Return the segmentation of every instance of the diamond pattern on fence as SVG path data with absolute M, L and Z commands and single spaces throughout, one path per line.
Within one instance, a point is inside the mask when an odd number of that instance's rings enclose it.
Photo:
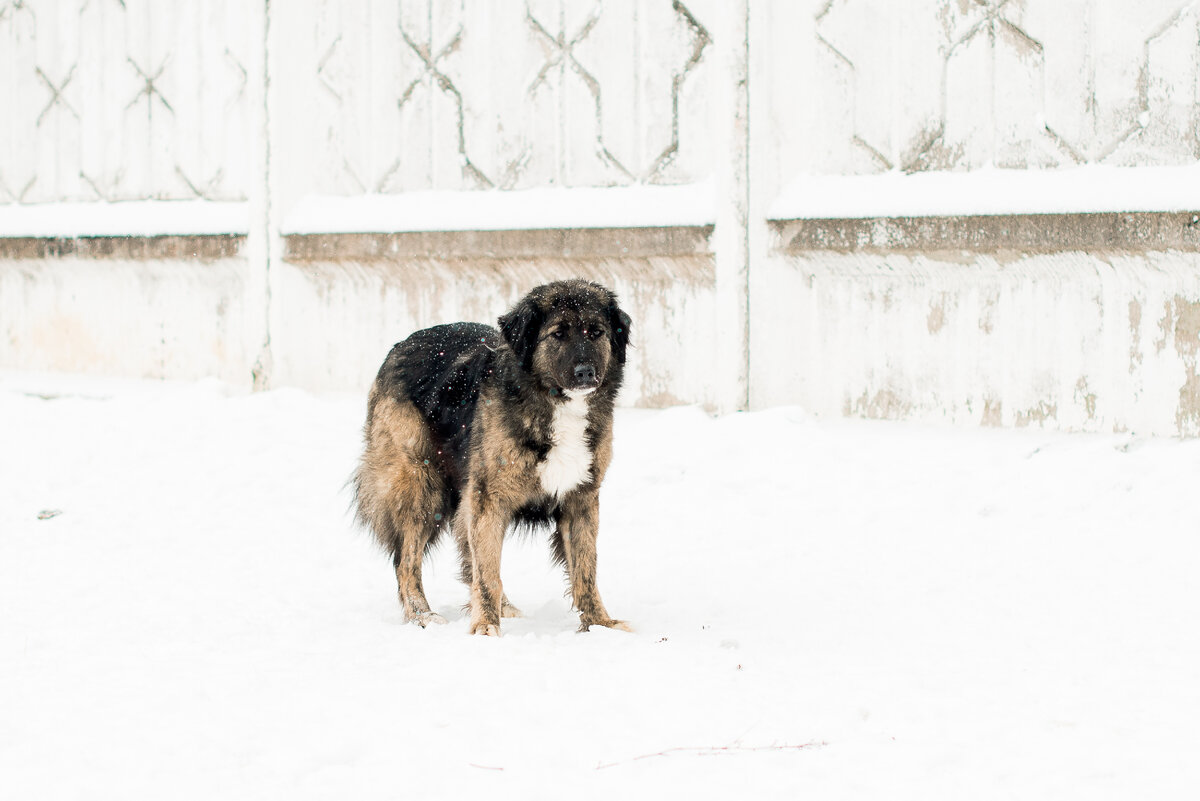
M 1015 0 L 902 0 L 884 5 L 863 0 L 825 0 L 815 12 L 814 37 L 830 88 L 824 92 L 830 124 L 839 127 L 848 147 L 821 171 L 938 170 L 985 167 L 1030 168 L 1095 163 L 1120 165 L 1188 163 L 1200 155 L 1200 1 L 1154 0 L 1134 5 L 1098 0 L 1022 2 Z
M 636 183 L 679 183 L 704 177 L 710 167 L 704 61 L 712 37 L 684 2 L 535 0 L 522 3 L 366 0 L 352 8 L 329 0 L 316 0 L 316 45 L 311 64 L 321 102 L 315 111 L 322 161 L 315 171 L 312 191 L 340 193 L 397 192 L 427 189 L 505 189 L 552 185 L 626 185 Z
M 210 198 L 218 200 L 244 200 L 248 193 L 250 152 L 247 56 L 248 5 L 234 0 L 170 3 L 159 0 L 10 0 L 0 3 L 0 139 L 0 202 L 26 202 Z

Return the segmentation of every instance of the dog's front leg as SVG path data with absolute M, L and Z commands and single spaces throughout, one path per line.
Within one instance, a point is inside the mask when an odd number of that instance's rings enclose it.
M 581 620 L 580 631 L 587 631 L 592 624 L 628 631 L 633 629 L 627 622 L 614 619 L 608 614 L 600 597 L 596 583 L 598 520 L 599 514 L 598 493 L 595 489 L 569 493 L 563 500 L 559 528 L 565 552 L 573 606 L 579 611 Z
M 463 506 L 467 513 L 465 523 L 466 537 L 471 563 L 471 595 L 470 634 L 499 636 L 503 594 L 500 576 L 500 558 L 504 532 L 509 518 L 493 498 L 489 498 L 486 493 L 470 488 Z

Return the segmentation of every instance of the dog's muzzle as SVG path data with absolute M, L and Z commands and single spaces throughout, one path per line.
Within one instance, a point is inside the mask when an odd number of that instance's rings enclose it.
M 577 386 L 581 388 L 588 387 L 593 387 L 598 383 L 597 378 L 596 370 L 594 365 L 585 363 L 579 364 L 574 368 L 574 378 Z

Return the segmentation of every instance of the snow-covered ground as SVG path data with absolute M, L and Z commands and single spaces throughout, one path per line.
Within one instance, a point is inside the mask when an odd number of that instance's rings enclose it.
M 542 540 L 510 542 L 505 553 L 505 590 L 529 617 L 506 622 L 502 639 L 467 637 L 451 547 L 435 552 L 426 575 L 430 601 L 451 623 L 426 630 L 403 624 L 388 560 L 350 522 L 345 484 L 357 457 L 365 399 L 281 390 L 251 396 L 222 385 L 127 382 L 0 373 L 0 797 L 8 799 L 360 799 L 487 798 L 1193 799 L 1200 790 L 1200 553 L 1200 441 L 945 428 L 815 419 L 794 408 L 712 418 L 692 408 L 618 413 L 615 462 L 603 494 L 600 585 L 610 611 L 635 623 L 637 634 L 599 630 L 579 635 Z

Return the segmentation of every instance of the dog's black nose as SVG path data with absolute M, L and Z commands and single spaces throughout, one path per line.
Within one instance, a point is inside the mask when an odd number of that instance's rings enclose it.
M 596 379 L 596 371 L 594 366 L 590 364 L 580 364 L 575 367 L 574 374 L 575 379 L 578 383 L 587 384 L 595 383 Z

